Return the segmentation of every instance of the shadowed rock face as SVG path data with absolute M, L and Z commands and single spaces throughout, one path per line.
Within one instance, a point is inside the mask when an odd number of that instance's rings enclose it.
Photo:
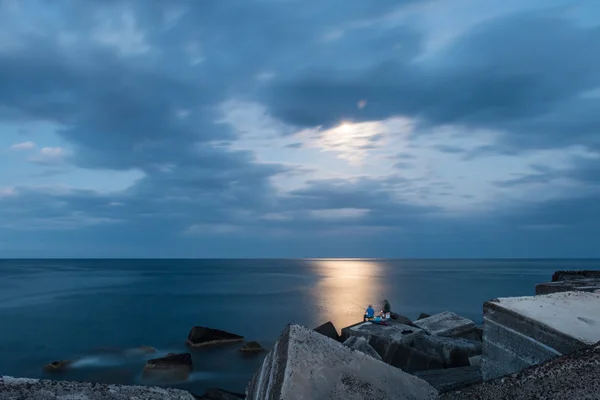
M 242 342 L 245 337 L 224 331 L 205 327 L 194 326 L 188 335 L 187 344 L 192 347 L 201 347 L 205 346 L 229 343 Z
M 132 399 L 157 400 L 195 400 L 191 394 L 182 390 L 143 386 L 129 386 L 106 384 L 29 379 L 6 377 L 0 377 L 0 399 L 16 399 L 39 400 L 59 399 L 70 400 L 128 400 Z
M 329 322 L 320 325 L 313 330 L 325 336 L 337 341 L 341 341 L 341 339 L 338 333 L 336 328 L 331 321 L 327 321 Z
M 600 270 L 573 270 L 571 271 L 556 271 L 552 276 L 552 282 L 565 281 L 575 280 L 582 279 L 600 279 Z
M 147 361 L 143 371 L 143 378 L 146 379 L 163 382 L 164 381 L 169 382 L 174 381 L 174 382 L 187 380 L 193 368 L 191 355 L 188 353 L 183 353 L 181 354 L 170 354 L 164 357 L 152 359 Z
M 302 399 L 357 400 L 371 399 L 376 400 L 415 400 L 436 399 L 437 391 L 425 381 L 379 361 L 359 351 L 354 351 L 307 328 L 296 325 L 288 325 L 275 345 L 265 359 L 262 366 L 252 379 L 246 391 L 248 400 L 298 400 Z
M 600 341 L 599 343 L 577 351 L 571 354 L 555 358 L 543 364 L 537 365 L 524 370 L 519 373 L 500 378 L 461 390 L 448 393 L 441 396 L 440 400 L 451 400 L 474 399 L 485 400 L 508 399 L 514 400 L 543 399 L 600 399 Z
M 194 396 L 196 400 L 234 400 L 245 399 L 245 394 L 241 394 L 227 391 L 220 389 L 209 389 L 204 395 L 200 396 Z

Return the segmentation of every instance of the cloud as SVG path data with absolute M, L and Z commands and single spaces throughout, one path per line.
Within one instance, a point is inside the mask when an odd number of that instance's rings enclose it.
M 0 132 L 6 149 L 31 151 L 24 160 L 11 152 L 0 163 L 0 200 L 0 232 L 9 255 L 72 255 L 74 247 L 88 250 L 87 256 L 230 256 L 565 256 L 599 255 L 593 238 L 600 232 L 598 175 L 600 56 L 596 50 L 600 17 L 592 12 L 567 13 L 558 0 L 495 4 L 474 3 L 450 8 L 440 1 L 321 2 L 275 2 L 269 1 L 148 3 L 135 0 L 45 5 L 33 0 L 11 6 L 0 2 L 0 38 L 0 67 Z M 135 172 L 135 176 L 108 191 L 100 178 L 62 187 L 67 171 L 105 177 Z M 19 253 L 26 243 L 44 243 L 43 247 Z M 37 128 L 35 124 L 52 124 L 52 133 Z M 42 172 L 30 162 L 50 166 Z M 27 143 L 17 132 L 26 131 Z
M 10 149 L 13 150 L 31 150 L 35 148 L 36 146 L 36 144 L 34 142 L 30 141 L 24 141 L 26 142 L 17 143 L 10 146 Z

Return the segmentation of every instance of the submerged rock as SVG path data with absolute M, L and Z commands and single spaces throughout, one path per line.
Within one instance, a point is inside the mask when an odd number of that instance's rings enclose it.
M 191 394 L 183 390 L 144 386 L 130 386 L 95 383 L 29 379 L 0 376 L 0 399 L 16 399 L 39 400 L 57 399 L 86 400 L 123 400 L 127 399 L 154 400 L 195 400 Z
M 48 373 L 63 372 L 67 370 L 69 366 L 73 363 L 73 360 L 61 360 L 59 361 L 54 361 L 45 365 L 43 369 L 44 371 Z
M 382 361 L 381 356 L 374 350 L 372 346 L 369 345 L 367 340 L 363 337 L 356 336 L 352 336 L 343 343 L 346 346 L 354 350 L 359 351 L 372 357 L 378 360 Z
M 246 353 L 256 353 L 261 352 L 266 350 L 257 342 L 255 341 L 249 341 L 251 342 L 246 342 L 243 347 L 241 347 L 238 351 Z
M 193 368 L 191 354 L 187 353 L 177 354 L 169 353 L 167 356 L 148 360 L 144 367 L 142 377 L 147 380 L 162 382 L 175 382 L 187 380 Z
M 288 325 L 273 348 L 266 357 L 261 368 L 257 371 L 250 382 L 246 392 L 248 400 L 282 399 L 291 400 L 301 399 L 356 400 L 370 399 L 375 400 L 415 400 L 436 399 L 438 391 L 425 381 L 385 364 L 359 351 L 354 351 L 343 345 L 327 338 L 313 330 L 297 325 Z
M 321 325 L 315 328 L 314 331 L 332 339 L 337 341 L 341 341 L 341 339 L 336 328 L 331 321 L 328 321 L 328 322 Z
M 239 335 L 216 329 L 198 326 L 194 326 L 190 332 L 187 339 L 187 344 L 192 347 L 200 347 L 220 344 L 241 342 L 244 341 L 244 337 Z

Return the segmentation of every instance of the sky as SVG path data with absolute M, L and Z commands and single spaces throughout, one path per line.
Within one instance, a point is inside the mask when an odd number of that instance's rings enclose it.
M 596 0 L 331 0 L 157 1 L 139 0 L 0 0 L 0 257 L 140 257 L 144 258 L 367 257 L 600 257 L 600 10 Z

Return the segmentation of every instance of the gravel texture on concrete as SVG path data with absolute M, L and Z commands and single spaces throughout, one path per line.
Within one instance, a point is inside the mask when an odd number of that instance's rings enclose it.
M 83 382 L 75 382 L 31 379 L 2 376 L 0 380 L 0 400 L 7 400 L 131 400 L 194 400 L 194 396 L 183 390 L 143 386 L 131 386 L 102 384 Z
M 556 358 L 545 363 L 531 367 L 518 373 L 470 387 L 465 389 L 447 393 L 441 396 L 439 400 L 462 400 L 466 399 L 479 400 L 527 400 L 531 399 L 542 400 L 571 399 L 576 400 L 591 399 L 600 399 L 600 342 L 570 354 Z

